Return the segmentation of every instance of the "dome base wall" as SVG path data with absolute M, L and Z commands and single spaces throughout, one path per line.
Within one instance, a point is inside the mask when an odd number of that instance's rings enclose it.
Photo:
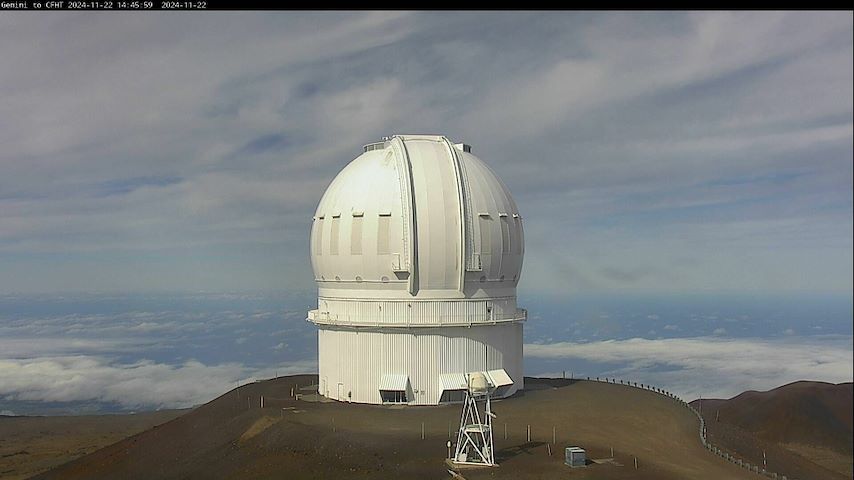
M 319 394 L 334 400 L 368 404 L 401 403 L 412 405 L 433 405 L 457 399 L 452 391 L 459 387 L 460 379 L 466 373 L 478 371 L 505 371 L 512 382 L 496 391 L 498 397 L 510 396 L 523 387 L 522 352 L 522 323 L 514 323 L 484 326 L 406 329 L 373 329 L 321 326 L 318 333 L 319 365 Z

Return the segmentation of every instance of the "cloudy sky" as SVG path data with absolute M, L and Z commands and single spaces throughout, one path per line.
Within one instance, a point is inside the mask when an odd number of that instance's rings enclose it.
M 852 180 L 854 23 L 851 12 L 574 13 L 246 12 L 95 14 L 8 12 L 0 17 L 0 379 L 0 412 L 36 413 L 187 406 L 209 400 L 241 381 L 316 370 L 316 331 L 303 318 L 316 293 L 307 252 L 311 216 L 327 184 L 366 144 L 395 133 L 442 134 L 472 147 L 508 184 L 526 221 L 526 254 L 519 301 L 531 313 L 525 327 L 525 374 L 599 375 L 652 383 L 689 398 L 734 395 L 748 388 L 769 389 L 801 378 L 837 382 L 852 380 Z
M 312 290 L 308 253 L 309 220 L 325 187 L 342 167 L 360 153 L 361 145 L 395 133 L 438 133 L 468 144 L 506 180 L 526 218 L 527 252 L 521 291 L 534 293 L 715 291 L 851 293 L 852 275 L 852 12 L 794 13 L 416 13 L 222 12 L 218 13 L 56 14 L 9 13 L 0 17 L 0 237 L 0 292 Z

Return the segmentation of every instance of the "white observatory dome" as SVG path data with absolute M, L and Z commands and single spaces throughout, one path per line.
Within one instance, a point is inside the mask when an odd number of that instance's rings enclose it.
M 444 136 L 398 135 L 364 146 L 364 152 L 344 168 L 330 184 L 316 209 L 311 234 L 311 260 L 319 292 L 318 309 L 310 312 L 308 319 L 319 326 L 320 393 L 338 400 L 378 403 L 392 400 L 418 404 L 437 404 L 443 392 L 442 383 L 463 381 L 459 389 L 466 389 L 465 373 L 495 370 L 492 385 L 504 381 L 506 395 L 521 387 L 521 325 L 526 313 L 516 307 L 516 286 L 520 278 L 524 249 L 522 219 L 507 188 L 485 163 L 472 154 L 468 145 L 452 143 Z M 357 364 L 365 354 L 364 368 L 348 373 L 348 364 Z M 412 355 L 422 355 L 425 366 L 412 362 Z M 382 391 L 404 391 L 390 397 Z M 412 387 L 416 376 L 422 384 Z
M 317 208 L 311 239 L 312 264 L 319 289 L 326 295 L 346 295 L 352 298 L 408 298 L 412 295 L 436 298 L 471 298 L 512 293 L 519 279 L 524 249 L 521 218 L 508 190 L 497 176 L 463 144 L 452 145 L 444 136 L 396 136 L 385 142 L 367 145 L 364 152 L 343 169 L 328 187 Z

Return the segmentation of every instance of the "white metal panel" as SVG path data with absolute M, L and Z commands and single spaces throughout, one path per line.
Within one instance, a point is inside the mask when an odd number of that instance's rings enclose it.
M 504 369 L 498 369 L 494 370 L 489 370 L 485 372 L 491 383 L 494 387 L 500 387 L 508 385 L 512 385 L 514 382 Z
M 439 375 L 440 385 L 442 390 L 455 390 L 466 389 L 467 385 L 466 378 L 464 373 L 447 373 Z
M 391 390 L 406 391 L 408 386 L 409 380 L 408 376 L 404 374 L 382 374 L 378 387 L 378 390 Z
M 459 290 L 460 268 L 462 268 L 459 261 L 462 246 L 460 195 L 454 163 L 455 159 L 449 151 L 442 136 L 429 139 L 405 139 L 412 166 L 418 241 L 418 288 L 428 290 L 446 290 L 446 295 L 453 296 L 454 290 Z

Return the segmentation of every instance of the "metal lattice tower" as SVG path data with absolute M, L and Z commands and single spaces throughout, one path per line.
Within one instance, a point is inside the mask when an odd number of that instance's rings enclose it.
M 490 394 L 491 387 L 482 373 L 475 373 L 468 376 L 468 386 L 462 412 L 455 454 L 452 463 L 471 465 L 495 466 L 492 420 L 495 416 L 492 412 Z M 482 417 L 478 406 L 478 402 L 482 403 L 483 416 Z

